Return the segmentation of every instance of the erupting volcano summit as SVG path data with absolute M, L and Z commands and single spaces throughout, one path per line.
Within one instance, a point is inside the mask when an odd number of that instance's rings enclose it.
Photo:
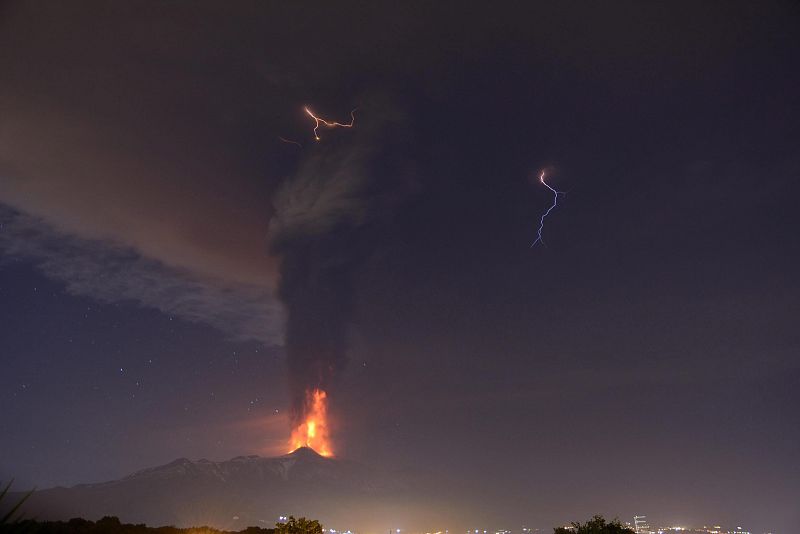
M 290 453 L 303 447 L 307 447 L 312 449 L 322 456 L 327 457 L 333 456 L 327 410 L 327 395 L 325 391 L 316 388 L 307 392 L 305 406 L 304 418 L 292 431 L 290 441 Z

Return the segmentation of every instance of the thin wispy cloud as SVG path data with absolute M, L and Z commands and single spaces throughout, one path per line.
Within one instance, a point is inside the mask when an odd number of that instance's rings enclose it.
M 256 340 L 268 345 L 281 344 L 283 322 L 281 306 L 273 296 L 270 287 L 214 279 L 169 266 L 157 260 L 145 257 L 133 249 L 108 241 L 84 239 L 60 232 L 40 219 L 14 210 L 0 204 L 0 252 L 6 261 L 15 258 L 31 262 L 45 275 L 64 284 L 67 292 L 77 295 L 85 295 L 108 303 L 125 302 L 159 310 L 186 320 L 213 326 L 236 340 Z

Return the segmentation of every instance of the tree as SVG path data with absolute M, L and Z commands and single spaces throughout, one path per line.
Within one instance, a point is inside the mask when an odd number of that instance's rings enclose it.
M 595 515 L 593 518 L 582 524 L 579 522 L 572 522 L 570 527 L 556 527 L 553 534 L 635 534 L 634 530 L 625 526 L 617 519 L 608 522 L 600 515 Z
M 34 491 L 32 490 L 21 498 L 14 504 L 11 507 L 4 515 L 0 516 L 0 525 L 13 524 L 17 523 L 22 519 L 22 515 L 17 515 L 18 510 Z M 8 493 L 13 483 L 13 478 L 0 492 L 0 506 Z
M 309 520 L 303 517 L 296 519 L 292 516 L 290 516 L 286 522 L 280 522 L 276 523 L 276 534 L 322 534 L 323 530 L 322 525 L 316 520 Z

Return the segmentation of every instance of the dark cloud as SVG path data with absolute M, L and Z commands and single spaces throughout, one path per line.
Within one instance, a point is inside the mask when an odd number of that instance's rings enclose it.
M 6 103 L 13 102 L 0 126 L 0 203 L 14 216 L 7 222 L 3 238 L 5 254 L 35 259 L 43 272 L 66 283 L 71 292 L 98 296 L 106 300 L 130 299 L 196 321 L 207 322 L 234 336 L 258 339 L 267 343 L 280 343 L 281 316 L 278 303 L 270 295 L 274 289 L 276 265 L 267 255 L 266 232 L 269 218 L 267 189 L 253 186 L 241 173 L 228 172 L 207 159 L 166 158 L 160 140 L 153 151 L 131 140 L 128 133 L 100 120 L 82 119 L 54 108 L 41 115 L 21 95 L 6 96 Z
M 282 323 L 279 303 L 273 297 L 277 266 L 267 253 L 270 193 L 280 178 L 280 170 L 261 168 L 231 146 L 231 121 L 236 122 L 243 111 L 224 96 L 214 69 L 186 68 L 192 54 L 184 47 L 156 46 L 134 29 L 138 24 L 121 12 L 98 10 L 52 11 L 17 5 L 6 9 L 1 47 L 25 53 L 0 55 L 0 204 L 16 215 L 7 223 L 3 238 L 5 255 L 32 258 L 47 275 L 65 282 L 72 292 L 98 296 L 106 300 L 131 300 L 218 327 L 230 335 L 279 344 Z M 84 29 L 88 42 L 74 39 L 72 23 Z M 211 94 L 200 95 L 195 88 L 206 87 Z
M 267 287 L 204 277 L 186 270 L 168 266 L 157 260 L 145 257 L 132 248 L 118 245 L 108 241 L 83 239 L 59 232 L 41 220 L 0 206 L 0 250 L 7 259 L 16 258 L 32 262 L 47 276 L 63 282 L 70 293 L 90 296 L 104 302 L 132 302 L 192 321 L 209 324 L 237 340 L 257 340 L 266 345 L 280 344 L 283 336 L 281 307 Z

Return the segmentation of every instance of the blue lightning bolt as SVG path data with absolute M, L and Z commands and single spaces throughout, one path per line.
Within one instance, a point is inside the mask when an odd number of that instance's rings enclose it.
M 545 219 L 557 205 L 558 195 L 566 193 L 558 191 L 545 182 L 545 171 L 542 170 L 539 179 L 540 182 L 553 192 L 553 204 L 545 211 L 540 220 L 540 225 L 538 229 L 538 238 L 531 244 L 531 248 L 535 246 L 538 243 L 545 245 L 542 234 Z

